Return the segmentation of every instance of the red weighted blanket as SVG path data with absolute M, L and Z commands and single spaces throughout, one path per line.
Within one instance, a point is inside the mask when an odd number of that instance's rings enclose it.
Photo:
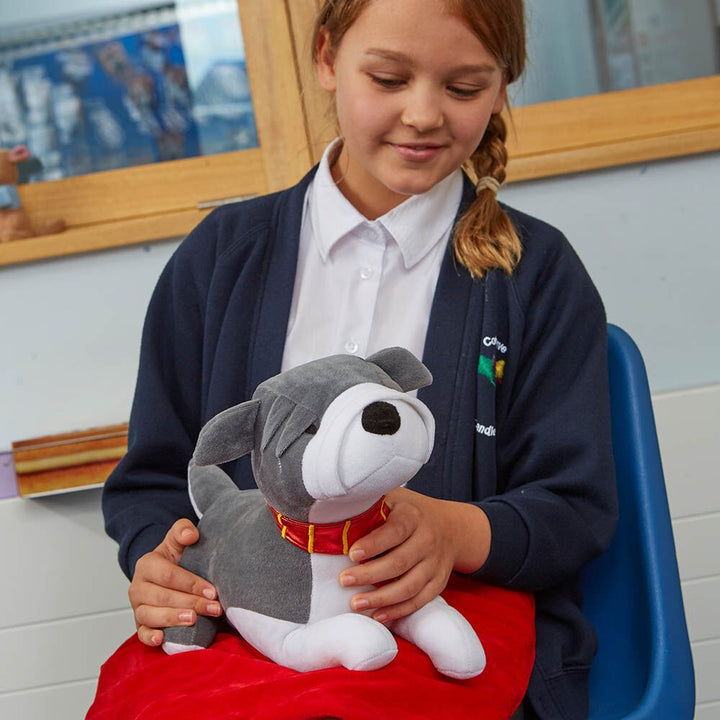
M 534 659 L 534 601 L 530 595 L 479 584 L 455 575 L 442 596 L 467 617 L 484 645 L 488 666 L 479 677 L 461 682 L 439 675 L 423 652 L 398 637 L 399 652 L 395 660 L 383 669 L 371 672 L 355 672 L 340 668 L 301 673 L 282 667 L 262 656 L 237 635 L 221 632 L 209 650 L 167 656 L 159 649 L 142 646 L 135 635 L 124 643 L 102 667 L 96 697 L 85 720 L 204 720 L 208 719 L 299 720 L 338 718 L 344 720 L 446 718 L 453 720 L 507 720 L 518 706 L 527 686 Z

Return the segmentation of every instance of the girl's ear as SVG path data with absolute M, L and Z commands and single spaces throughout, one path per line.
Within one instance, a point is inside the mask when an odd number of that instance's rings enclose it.
M 331 44 L 329 33 L 326 29 L 321 28 L 317 35 L 315 51 L 316 63 L 319 84 L 325 90 L 331 92 L 335 92 L 336 88 L 335 61 L 335 54 Z
M 507 79 L 504 78 L 501 85 L 500 90 L 496 99 L 492 112 L 494 114 L 500 113 L 505 108 L 507 101 Z

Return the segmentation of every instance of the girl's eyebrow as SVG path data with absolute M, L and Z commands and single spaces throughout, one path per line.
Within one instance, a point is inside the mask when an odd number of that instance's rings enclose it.
M 412 67 L 416 64 L 411 57 L 403 53 L 379 48 L 371 48 L 365 51 L 366 55 L 369 55 L 392 61 L 399 62 Z M 487 63 L 481 63 L 479 64 L 464 64 L 452 67 L 448 69 L 451 74 L 458 73 L 478 73 L 491 74 L 498 70 L 497 66 Z

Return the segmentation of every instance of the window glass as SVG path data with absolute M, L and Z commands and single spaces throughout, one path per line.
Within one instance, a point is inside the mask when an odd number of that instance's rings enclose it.
M 39 15 L 37 0 L 27 0 L 8 11 L 0 31 L 0 148 L 26 144 L 37 161 L 24 181 L 54 180 L 80 174 L 256 147 L 258 142 L 236 0 L 181 0 L 163 4 L 126 0 L 122 10 L 104 0 L 65 0 L 62 8 Z
M 720 27 L 718 23 L 720 0 L 568 0 L 526 0 L 528 20 L 528 50 L 530 61 L 525 77 L 512 92 L 511 99 L 515 105 L 524 105 L 709 76 L 720 72 Z

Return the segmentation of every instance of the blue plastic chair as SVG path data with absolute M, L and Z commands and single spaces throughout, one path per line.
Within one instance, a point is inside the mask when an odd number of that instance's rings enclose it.
M 619 524 L 610 549 L 586 568 L 583 578 L 586 610 L 598 632 L 599 649 L 590 677 L 590 720 L 684 720 L 693 718 L 695 700 L 694 673 L 683 605 L 669 510 L 647 378 L 641 354 L 630 336 L 612 324 L 609 328 L 609 370 L 613 444 L 619 499 Z

